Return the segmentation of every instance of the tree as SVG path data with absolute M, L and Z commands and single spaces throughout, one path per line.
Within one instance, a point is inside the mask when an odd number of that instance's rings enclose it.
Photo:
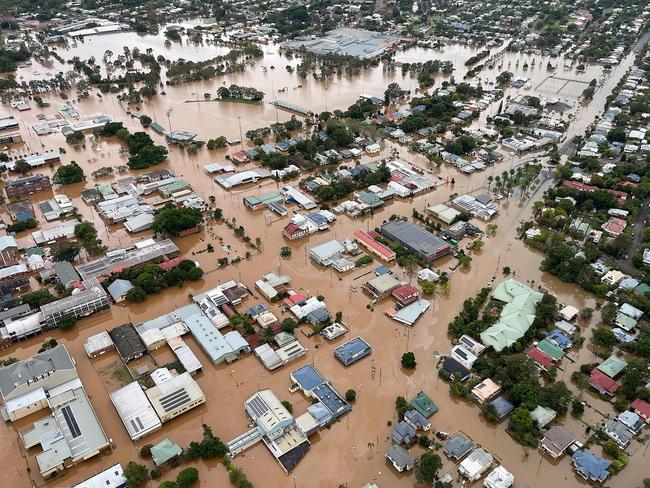
M 437 284 L 435 282 L 428 280 L 423 280 L 418 284 L 420 284 L 422 291 L 425 295 L 431 295 L 435 293 L 437 288 Z
M 146 291 L 139 287 L 135 286 L 129 290 L 126 294 L 126 299 L 130 302 L 137 303 L 145 301 L 148 295 Z
M 593 315 L 593 309 L 589 307 L 585 307 L 580 311 L 579 316 L 580 319 L 587 321 L 591 319 Z
M 400 418 L 402 418 L 404 414 L 407 410 L 409 408 L 409 404 L 406 399 L 402 396 L 398 396 L 396 399 L 395 404 L 396 410 Z
M 616 337 L 611 329 L 606 327 L 600 327 L 593 330 L 593 334 L 592 339 L 594 343 L 602 346 L 609 347 L 613 346 L 617 341 Z
M 144 485 L 149 478 L 149 474 L 146 466 L 130 461 L 124 471 L 124 475 L 127 480 L 127 488 L 138 488 Z
M 14 169 L 14 171 L 24 175 L 30 172 L 32 168 L 24 159 L 20 159 L 15 162 Z
M 166 235 L 177 236 L 182 232 L 186 230 L 191 229 L 199 225 L 202 221 L 203 217 L 200 209 L 194 208 L 189 208 L 181 207 L 179 208 L 168 206 L 159 211 L 154 217 L 153 228 L 154 232 Z
M 146 115 L 142 115 L 140 118 L 140 122 L 143 127 L 146 128 L 150 126 L 152 122 L 152 118 Z
M 497 422 L 499 419 L 499 414 L 495 406 L 491 403 L 487 403 L 482 406 L 482 411 L 486 418 L 489 422 Z
M 69 262 L 73 262 L 81 250 L 81 246 L 77 242 L 71 241 L 61 241 L 51 248 L 53 261 L 62 262 L 66 261 Z
M 574 417 L 579 418 L 582 416 L 585 410 L 584 403 L 577 399 L 573 401 L 572 406 L 572 410 L 571 412 Z
M 414 353 L 412 352 L 407 352 L 402 355 L 401 362 L 402 367 L 406 369 L 415 369 L 417 365 L 416 359 Z
M 207 148 L 210 150 L 227 147 L 226 146 L 228 145 L 228 141 L 226 137 L 224 136 L 219 136 L 216 138 L 208 140 L 207 144 Z
M 154 446 L 151 444 L 146 444 L 140 449 L 139 453 L 140 457 L 146 458 L 150 458 L 152 456 L 151 452 L 151 448 Z
M 356 397 L 357 397 L 356 391 L 352 389 L 348 389 L 345 394 L 345 398 L 347 402 L 352 402 L 356 401 Z
M 609 325 L 613 324 L 616 317 L 618 311 L 616 306 L 613 302 L 608 302 L 602 307 L 601 312 L 601 317 L 603 322 Z
M 131 154 L 136 154 L 140 151 L 146 147 L 153 146 L 154 142 L 146 132 L 140 131 L 129 135 L 126 141 Z
M 166 480 L 168 481 L 163 481 L 159 486 L 159 488 L 177 488 L 178 486 L 176 482 L 174 481 Z
M 424 483 L 431 484 L 437 479 L 438 472 L 442 467 L 442 462 L 439 456 L 433 453 L 425 453 L 420 458 L 415 474 L 417 480 Z
M 418 256 L 414 254 L 409 254 L 402 260 L 401 265 L 403 266 L 409 277 L 409 280 L 411 280 L 413 274 L 419 262 Z
M 199 478 L 199 473 L 197 469 L 193 467 L 189 467 L 182 470 L 178 473 L 176 481 L 178 488 L 187 488 L 197 482 Z
M 281 327 L 284 332 L 293 333 L 293 332 L 298 326 L 298 324 L 293 318 L 289 317 L 283 320 L 281 324 Z
M 74 161 L 69 164 L 60 166 L 55 173 L 53 177 L 54 183 L 65 185 L 80 182 L 85 180 L 85 175 L 83 169 Z
M 385 105 L 389 105 L 394 102 L 398 101 L 404 98 L 408 93 L 408 91 L 401 89 L 398 83 L 390 83 L 386 89 L 384 95 L 384 101 Z
M 168 151 L 166 147 L 158 145 L 157 146 L 151 145 L 150 146 L 146 146 L 141 149 L 135 154 L 130 157 L 127 164 L 131 169 L 145 169 L 153 165 L 158 164 L 167 159 Z
M 67 330 L 71 329 L 75 324 L 77 320 L 76 317 L 75 317 L 71 315 L 68 314 L 61 316 L 58 321 L 58 326 L 60 329 Z
M 290 257 L 292 254 L 292 249 L 288 246 L 282 246 L 280 250 L 280 256 L 286 258 Z
M 472 259 L 469 255 L 465 254 L 463 250 L 461 250 L 457 256 L 460 266 L 465 269 L 469 268 L 471 265 Z
M 650 335 L 646 335 L 641 337 L 637 343 L 637 354 L 645 358 L 650 358 Z
M 281 403 L 286 409 L 289 413 L 291 413 L 293 412 L 293 408 L 291 403 L 289 401 L 285 400 L 284 399 Z
M 204 272 L 201 267 L 195 266 L 193 268 L 188 271 L 186 276 L 188 280 L 193 281 L 195 281 L 201 279 L 204 274 Z
M 522 434 L 530 434 L 534 432 L 535 428 L 534 421 L 530 413 L 530 411 L 525 408 L 520 406 L 515 409 L 512 414 L 509 421 L 510 426 L 515 430 Z
M 648 371 L 648 361 L 644 359 L 633 359 L 629 361 L 627 366 L 624 371 L 624 375 L 621 381 L 621 392 L 627 400 L 633 400 L 637 395 L 637 391 L 646 383 L 645 379 Z

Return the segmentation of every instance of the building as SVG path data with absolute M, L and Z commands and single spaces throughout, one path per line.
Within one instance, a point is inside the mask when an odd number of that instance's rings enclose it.
M 405 284 L 393 289 L 391 293 L 400 308 L 408 305 L 418 300 L 419 298 L 419 290 L 413 286 L 409 284 Z
M 309 250 L 309 258 L 315 263 L 325 267 L 329 266 L 344 253 L 345 249 L 337 240 L 332 240 L 314 247 Z
M 422 228 L 405 220 L 394 220 L 388 222 L 380 227 L 380 233 L 390 239 L 402 245 L 411 251 L 416 253 L 423 260 L 430 262 L 451 253 L 452 249 L 450 244 L 434 235 Z
M 535 319 L 536 304 L 544 297 L 542 293 L 536 292 L 527 286 L 513 279 L 502 281 L 496 288 L 492 296 L 496 300 L 505 303 L 498 321 L 480 334 L 481 341 L 487 346 L 491 346 L 498 352 L 507 347 L 509 347 L 526 334 Z
M 421 391 L 410 401 L 410 405 L 425 418 L 429 418 L 438 411 L 438 407 L 431 399 L 431 398 L 422 391 Z
M 443 362 L 441 368 L 451 378 L 453 377 L 457 379 L 462 382 L 469 378 L 470 374 L 469 368 L 468 369 L 455 359 L 451 357 L 446 357 Z
M 83 288 L 75 288 L 70 296 L 62 298 L 56 301 L 41 306 L 40 309 L 43 316 L 43 323 L 46 328 L 52 328 L 57 327 L 62 316 L 71 316 L 78 319 L 88 316 L 98 311 L 109 308 L 109 303 L 107 295 L 103 288 L 96 279 L 89 279 L 81 283 Z
M 150 239 L 137 242 L 133 247 L 108 251 L 104 257 L 82 264 L 75 266 L 82 279 L 87 280 L 91 278 L 96 278 L 101 279 L 109 276 L 113 273 L 118 273 L 126 269 L 142 266 L 158 259 L 163 259 L 176 255 L 179 251 L 177 246 L 169 239 L 158 241 Z
M 415 465 L 415 461 L 409 454 L 405 449 L 398 445 L 392 444 L 387 450 L 385 454 L 386 459 L 389 461 L 398 472 L 410 471 Z
M 479 358 L 462 345 L 457 345 L 453 346 L 450 352 L 451 358 L 455 359 L 459 363 L 470 371 L 473 366 L 474 362 Z
M 507 416 L 515 407 L 503 394 L 489 403 L 493 408 L 496 413 L 498 421 Z
M 134 286 L 129 280 L 120 279 L 118 278 L 111 283 L 107 288 L 108 293 L 110 294 L 114 302 L 117 303 L 123 302 L 126 298 L 128 293 Z
M 590 376 L 589 384 L 600 393 L 604 395 L 612 396 L 616 393 L 620 386 L 618 382 L 608 376 L 601 371 L 597 369 L 593 369 Z
M 418 437 L 415 429 L 408 423 L 403 420 L 396 425 L 394 427 L 391 435 L 392 441 L 399 445 L 404 444 L 408 446 L 412 444 L 416 441 Z
M 540 429 L 546 427 L 549 423 L 553 421 L 558 414 L 552 409 L 539 405 L 530 413 L 533 420 Z
M 9 420 L 15 421 L 46 408 L 50 408 L 50 414 L 34 423 L 29 429 L 21 432 L 19 436 L 26 450 L 40 445 L 42 451 L 35 456 L 42 477 L 49 477 L 73 465 L 95 456 L 109 446 L 109 441 L 79 379 L 73 360 L 64 345 L 59 345 L 51 349 L 37 354 L 28 360 L 20 361 L 0 369 L 0 390 L 4 404 L 4 411 Z
M 620 413 L 617 417 L 617 420 L 628 428 L 630 432 L 634 435 L 638 435 L 642 430 L 644 425 L 644 421 L 642 420 L 641 416 L 634 412 L 629 410 Z
M 69 288 L 73 283 L 79 281 L 79 276 L 73 266 L 67 260 L 62 262 L 57 262 L 55 265 L 54 270 L 57 278 L 57 282 L 64 286 L 65 288 Z
M 138 382 L 133 382 L 109 394 L 109 396 L 131 439 L 135 441 L 147 435 L 161 427 L 162 424 L 154 409 L 148 399 L 142 388 Z
M 630 408 L 636 413 L 643 419 L 645 423 L 650 423 L 650 403 L 647 402 L 639 398 L 637 398 L 630 404 Z
M 350 411 L 351 407 L 335 389 L 321 375 L 312 365 L 308 364 L 291 373 L 290 377 L 296 388 L 301 389 L 305 395 L 317 404 L 320 403 L 330 414 L 330 421 L 334 420 Z
M 513 484 L 515 479 L 513 474 L 509 472 L 501 465 L 499 465 L 493 470 L 488 474 L 484 481 L 483 486 L 486 488 L 510 488 Z
M 183 449 L 177 444 L 175 444 L 168 439 L 165 439 L 160 442 L 152 446 L 150 450 L 153 462 L 155 466 L 160 466 L 170 461 L 178 458 L 183 453 Z
M 108 351 L 113 350 L 115 346 L 108 332 L 104 331 L 89 337 L 84 345 L 84 348 L 89 358 L 97 357 L 103 354 Z
M 605 360 L 605 361 L 598 365 L 596 369 L 601 372 L 605 374 L 610 378 L 615 379 L 627 366 L 627 362 L 618 358 L 614 355 L 612 355 Z
M 271 173 L 267 170 L 260 168 L 255 168 L 247 171 L 221 174 L 214 177 L 214 181 L 224 188 L 228 190 L 236 186 L 242 185 L 250 183 L 255 183 L 260 180 L 271 177 Z
M 349 330 L 346 326 L 340 323 L 336 322 L 321 330 L 320 334 L 328 341 L 332 341 L 341 336 L 347 333 Z
M 478 403 L 482 404 L 489 401 L 494 397 L 501 391 L 501 387 L 489 378 L 487 378 L 472 389 L 471 393 Z
M 292 337 L 292 341 L 275 350 L 268 344 L 263 344 L 255 348 L 254 352 L 268 370 L 274 370 L 295 360 L 305 355 L 307 350 L 303 345 Z
M 22 196 L 30 195 L 39 192 L 49 190 L 51 189 L 51 182 L 49 177 L 39 173 L 30 176 L 15 180 L 9 181 L 5 183 L 5 192 L 8 198 L 11 199 Z
M 391 295 L 392 291 L 400 286 L 400 281 L 395 278 L 392 274 L 386 273 L 375 277 L 366 282 L 361 289 L 375 301 L 379 301 Z
M 457 461 L 461 459 L 471 451 L 474 447 L 474 443 L 470 439 L 470 438 L 459 432 L 450 437 L 443 445 L 443 451 L 448 457 Z
M 184 372 L 146 390 L 145 393 L 161 422 L 164 423 L 206 402 L 206 397 L 198 384 L 188 372 Z
M 459 465 L 459 474 L 469 480 L 470 482 L 478 480 L 489 468 L 492 464 L 494 459 L 493 456 L 482 448 L 478 447 L 467 456 Z
M 354 240 L 365 248 L 370 253 L 382 260 L 386 262 L 394 261 L 396 257 L 396 253 L 376 240 L 370 235 L 361 230 L 358 230 L 353 233 Z
M 141 357 L 148 352 L 148 350 L 135 329 L 131 324 L 124 324 L 113 329 L 108 332 L 120 356 L 125 363 Z
M 428 310 L 430 303 L 428 300 L 420 299 L 396 311 L 392 306 L 384 312 L 391 318 L 396 321 L 404 324 L 408 326 L 413 326 L 420 317 Z
M 595 455 L 589 451 L 581 449 L 573 454 L 572 459 L 576 472 L 588 482 L 592 481 L 601 483 L 606 479 L 609 474 L 608 470 L 611 462 Z
M 358 336 L 337 347 L 334 351 L 334 355 L 343 365 L 348 366 L 371 354 L 372 352 L 372 347 L 364 340 Z
M 602 430 L 609 438 L 613 440 L 623 449 L 627 446 L 632 439 L 633 435 L 627 427 L 617 419 L 611 419 L 606 421 L 603 425 Z
M 127 479 L 124 475 L 121 464 L 118 463 L 74 486 L 71 488 L 126 488 Z
M 547 453 L 555 459 L 559 458 L 575 441 L 575 437 L 571 432 L 560 426 L 554 426 L 546 432 L 545 432 L 539 446 L 542 451 Z
M 256 287 L 268 300 L 272 301 L 281 295 L 286 294 L 288 290 L 286 285 L 288 285 L 291 281 L 291 277 L 287 275 L 278 276 L 275 272 L 271 272 L 266 274 L 259 280 L 255 282 Z
M 404 421 L 417 431 L 423 430 L 424 431 L 430 431 L 431 425 L 427 418 L 423 415 L 417 410 L 412 409 L 408 410 L 404 413 Z

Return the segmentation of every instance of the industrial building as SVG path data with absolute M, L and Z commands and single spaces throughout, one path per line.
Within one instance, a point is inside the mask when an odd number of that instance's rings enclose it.
M 145 391 L 146 395 L 162 423 L 166 422 L 206 402 L 206 397 L 198 384 L 187 371 L 183 373 L 172 377 Z
M 308 364 L 291 373 L 292 389 L 300 389 L 305 395 L 313 400 L 316 404 L 321 403 L 330 413 L 332 421 L 333 420 L 343 415 L 351 410 L 351 407 L 335 389 L 322 376 L 312 365 Z
M 126 486 L 127 480 L 124 474 L 121 464 L 118 463 L 74 486 L 71 488 L 125 488 Z
M 147 435 L 161 427 L 161 421 L 142 388 L 138 382 L 133 382 L 111 393 L 110 398 L 131 439 L 135 441 Z
M 390 239 L 400 244 L 416 254 L 422 259 L 428 262 L 431 262 L 452 252 L 452 248 L 450 244 L 420 227 L 405 220 L 394 220 L 388 222 L 380 227 L 380 233 Z

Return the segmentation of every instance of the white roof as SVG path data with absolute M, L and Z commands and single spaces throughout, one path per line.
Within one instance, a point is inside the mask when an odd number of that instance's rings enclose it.
M 176 356 L 188 373 L 193 373 L 201 369 L 202 365 L 199 360 L 194 353 L 187 344 L 185 344 L 177 348 L 173 349 Z M 179 337 L 177 340 L 181 340 Z
M 136 382 L 133 382 L 111 393 L 110 397 L 124 425 L 132 440 L 136 440 L 145 436 L 161 426 L 161 422 L 159 418 L 140 385 Z
M 569 305 L 566 306 L 560 310 L 560 314 L 565 320 L 569 321 L 573 319 L 578 313 L 579 312 L 577 308 L 573 306 Z
M 39 312 L 11 321 L 5 321 L 5 329 L 10 336 L 22 337 L 36 331 L 42 330 L 40 324 L 43 319 L 43 315 Z
M 42 387 L 35 390 L 25 393 L 25 394 L 15 398 L 7 400 L 5 403 L 5 408 L 7 413 L 11 413 L 15 411 L 19 410 L 28 406 L 46 399 L 47 397 L 45 391 Z
M 479 478 L 482 473 L 486 471 L 493 461 L 493 456 L 488 452 L 481 448 L 477 448 L 468 456 L 462 461 L 459 468 L 459 472 L 471 480 L 475 480 Z
M 123 470 L 120 464 L 115 464 L 115 465 L 76 485 L 72 488 L 119 488 L 125 486 L 126 481 L 127 481 L 123 474 Z
M 282 365 L 282 360 L 280 356 L 271 348 L 269 344 L 262 344 L 262 345 L 254 349 L 255 353 L 262 362 L 267 369 L 272 370 Z
M 489 473 L 484 481 L 484 487 L 489 488 L 508 488 L 513 485 L 514 479 L 514 475 L 507 471 L 504 467 L 500 465 L 493 470 Z
M 112 347 L 114 344 L 110 336 L 107 331 L 103 331 L 95 335 L 89 337 L 84 345 L 84 348 L 88 356 L 93 356 L 96 352 Z

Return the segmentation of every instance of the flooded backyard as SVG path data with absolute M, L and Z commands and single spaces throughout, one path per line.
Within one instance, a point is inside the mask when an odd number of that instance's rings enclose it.
M 432 419 L 433 429 L 450 433 L 460 429 L 493 454 L 516 478 L 516 487 L 579 486 L 586 484 L 573 473 L 568 456 L 554 463 L 534 449 L 524 449 L 505 432 L 505 423 L 494 425 L 484 421 L 477 405 L 450 398 L 449 386 L 438 378 L 436 355 L 449 352 L 451 341 L 446 328 L 468 297 L 473 297 L 481 287 L 501 282 L 504 265 L 516 272 L 516 279 L 546 289 L 565 304 L 595 308 L 595 300 L 580 289 L 539 271 L 542 256 L 515 239 L 517 223 L 530 215 L 532 203 L 552 181 L 546 178 L 534 194 L 522 199 L 519 194 L 505 202 L 496 220 L 497 230 L 473 260 L 471 270 L 451 270 L 457 261 L 449 256 L 434 263 L 452 275 L 450 292 L 432 297 L 432 306 L 412 329 L 393 322 L 382 312 L 390 305 L 381 302 L 371 311 L 360 287 L 367 270 L 339 274 L 318 269 L 307 258 L 308 249 L 331 239 L 348 239 L 356 229 L 374 229 L 394 214 L 405 215 L 448 200 L 451 193 L 475 193 L 486 190 L 487 178 L 521 162 L 518 158 L 507 159 L 487 171 L 465 176 L 448 166 L 433 170 L 425 158 L 388 144 L 375 160 L 387 158 L 394 148 L 404 159 L 440 177 L 439 189 L 412 199 L 394 201 L 372 215 L 353 220 L 342 214 L 329 231 L 287 244 L 280 234 L 288 219 L 266 219 L 263 211 L 252 212 L 241 203 L 244 196 L 261 194 L 290 183 L 269 182 L 229 193 L 218 186 L 202 168 L 210 162 L 223 161 L 228 150 L 187 152 L 170 145 L 169 159 L 158 167 L 170 167 L 207 201 L 213 195 L 226 218 L 235 218 L 251 238 L 261 237 L 261 252 L 221 270 L 216 263 L 220 257 L 243 257 L 248 248 L 223 223 L 206 227 L 200 234 L 174 239 L 183 254 L 207 271 L 202 280 L 150 296 L 143 304 L 113 305 L 111 310 L 80 321 L 73 330 L 49 333 L 15 345 L 2 354 L 23 359 L 35 354 L 43 341 L 51 337 L 67 346 L 98 416 L 116 448 L 68 470 L 47 483 L 39 476 L 33 452 L 26 454 L 19 444 L 17 434 L 40 416 L 35 415 L 0 427 L 0 453 L 7 467 L 0 473 L 0 480 L 13 486 L 68 487 L 118 462 L 138 461 L 138 448 L 168 438 L 184 447 L 201 436 L 201 425 L 206 422 L 224 442 L 244 432 L 249 422 L 243 402 L 258 389 L 271 388 L 281 400 L 289 400 L 298 416 L 310 405 L 300 393 L 289 393 L 289 373 L 310 362 L 342 393 L 352 387 L 358 394 L 351 413 L 313 437 L 311 450 L 288 477 L 261 443 L 233 460 L 257 487 L 327 488 L 342 485 L 354 488 L 373 481 L 383 488 L 414 486 L 414 475 L 396 473 L 383 456 L 391 442 L 389 421 L 396 423 L 395 399 L 399 394 L 409 399 L 423 389 L 440 408 Z M 140 323 L 189 303 L 188 297 L 232 279 L 245 283 L 256 297 L 254 282 L 270 270 L 292 276 L 292 288 L 325 297 L 330 312 L 341 311 L 351 333 L 333 343 L 296 333 L 309 352 L 301 359 L 271 373 L 252 355 L 244 355 L 233 364 L 214 366 L 191 337 L 184 338 L 204 366 L 196 379 L 208 398 L 205 404 L 164 425 L 162 429 L 135 443 L 130 440 L 107 394 L 128 379 L 115 352 L 90 360 L 82 348 L 87 337 L 125 323 Z M 348 108 L 363 92 L 382 97 L 387 84 L 394 82 L 413 90 L 418 80 L 377 68 L 365 70 L 359 76 L 326 82 L 300 78 L 284 68 L 299 63 L 280 54 L 276 46 L 263 46 L 266 55 L 245 71 L 208 81 L 165 87 L 166 93 L 141 104 L 139 109 L 166 127 L 197 132 L 201 140 L 223 135 L 233 139 L 251 129 L 290 119 L 291 115 L 270 105 L 273 90 L 288 87 L 278 97 L 307 107 L 314 112 Z M 100 237 L 109 248 L 122 247 L 149 237 L 149 231 L 131 236 L 121 226 L 109 226 L 79 197 L 82 189 L 135 174 L 130 172 L 94 180 L 89 174 L 104 166 L 119 166 L 128 160 L 116 139 L 89 139 L 76 150 L 59 134 L 37 137 L 31 129 L 38 113 L 54 114 L 65 102 L 56 94 L 45 94 L 50 107 L 20 113 L 26 144 L 22 154 L 64 147 L 63 164 L 75 160 L 85 171 L 89 181 L 56 189 L 70 197 L 85 220 L 94 221 Z M 506 89 L 506 95 L 554 96 L 573 102 L 592 78 L 605 82 L 590 105 L 581 108 L 566 138 L 579 134 L 602 108 L 606 96 L 632 62 L 630 56 L 606 75 L 600 66 L 588 66 L 584 74 L 565 68 L 563 59 L 507 53 L 481 72 L 482 79 L 492 79 L 505 69 L 529 78 L 530 90 Z M 91 38 L 60 55 L 101 58 L 106 48 L 118 53 L 125 44 L 169 57 L 200 60 L 227 52 L 227 48 L 213 46 L 164 45 L 164 34 L 143 37 L 130 33 Z M 133 131 L 142 130 L 139 122 L 126 114 L 127 106 L 112 95 L 94 95 L 73 103 L 82 115 L 107 114 Z M 396 61 L 412 62 L 438 58 L 454 62 L 457 81 L 467 70 L 463 62 L 477 51 L 471 48 L 448 46 L 440 50 L 416 48 L 396 54 Z M 266 92 L 266 102 L 259 105 L 202 101 L 204 91 L 214 93 L 223 83 L 251 86 Z M 359 334 L 374 348 L 373 355 L 345 369 L 331 353 L 340 343 Z M 627 468 L 607 481 L 606 487 L 633 488 L 648 474 L 644 446 L 638 447 Z M 221 464 L 198 462 L 202 486 L 229 486 L 227 472 Z M 591 405 L 582 421 L 593 423 L 603 419 L 596 412 L 611 412 L 611 407 L 588 392 L 583 397 Z M 593 354 L 584 346 L 575 355 L 576 362 L 565 361 L 557 378 L 569 382 L 570 374 Z M 584 423 L 567 415 L 563 424 L 582 441 L 586 439 Z M 419 365 L 413 372 L 400 369 L 400 356 L 413 350 Z M 173 356 L 166 349 L 153 353 L 159 365 Z M 26 78 L 48 68 L 33 66 L 18 73 Z M 446 458 L 443 470 L 454 475 L 454 486 L 461 486 L 451 463 Z M 280 258 L 278 252 L 283 245 L 292 246 L 292 258 Z M 28 233 L 21 233 L 18 240 L 27 247 L 34 245 Z M 34 204 L 52 197 L 46 191 L 31 197 Z M 582 326 L 586 338 L 599 318 L 597 312 L 589 325 Z M 558 67 L 552 80 L 546 66 L 549 61 Z M 250 306 L 266 299 L 249 297 L 242 307 Z M 281 320 L 286 317 L 276 304 L 271 309 Z M 391 269 L 405 280 L 410 279 L 394 264 Z M 410 452 L 415 457 L 426 451 L 417 445 Z M 165 138 L 147 131 L 158 145 Z M 45 167 L 42 172 L 51 176 L 55 169 Z M 42 228 L 54 227 L 57 223 L 43 223 Z M 537 63 L 524 71 L 523 63 Z M 455 177 L 455 187 L 444 181 Z M 216 252 L 204 252 L 211 243 Z M 446 78 L 440 74 L 436 86 Z

